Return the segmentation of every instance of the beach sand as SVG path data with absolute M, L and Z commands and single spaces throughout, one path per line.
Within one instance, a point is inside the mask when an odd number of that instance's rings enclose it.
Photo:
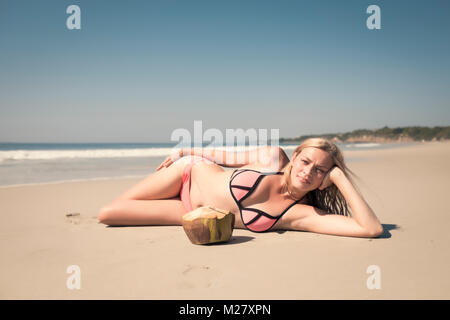
M 383 150 L 347 151 L 345 155 L 358 161 L 349 161 L 349 166 L 362 180 L 361 191 L 384 225 L 385 234 L 377 239 L 350 238 L 294 231 L 259 233 L 236 229 L 231 242 L 219 245 L 200 246 L 191 244 L 180 226 L 110 227 L 97 223 L 98 210 L 122 192 L 136 183 L 138 179 L 122 179 L 63 183 L 0 188 L 0 299 L 7 299 L 450 299 L 450 231 L 450 211 L 447 204 L 450 176 L 450 142 L 434 142 Z M 66 283 L 69 276 L 66 269 L 72 265 L 80 266 L 81 289 L 68 289 Z M 371 275 L 366 272 L 371 264 L 379 267 L 380 289 L 367 288 L 367 280 Z

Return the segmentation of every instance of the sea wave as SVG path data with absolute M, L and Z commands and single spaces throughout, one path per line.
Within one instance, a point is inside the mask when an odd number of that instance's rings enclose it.
M 103 149 L 81 150 L 20 150 L 0 151 L 0 161 L 17 160 L 42 160 L 65 159 L 100 158 L 111 158 L 134 157 L 157 157 L 166 156 L 170 154 L 172 150 L 171 148 L 149 148 L 147 149 Z
M 4 150 L 0 151 L 0 162 L 36 160 L 76 159 L 90 159 L 113 158 L 139 158 L 166 157 L 179 150 L 178 148 L 170 147 L 154 147 L 152 148 L 142 148 L 92 149 L 75 149 L 53 150 Z M 250 150 L 257 148 L 259 146 L 253 145 L 248 146 L 227 146 L 215 147 L 216 150 L 224 150 L 238 152 Z M 371 148 L 381 145 L 377 143 L 357 143 L 353 144 L 344 144 L 345 149 L 360 148 Z M 286 151 L 294 151 L 299 145 L 280 145 Z M 211 147 L 204 147 L 204 151 L 213 148 Z
M 148 157 L 166 157 L 180 149 L 176 148 L 136 148 L 134 149 L 99 149 L 77 150 L 14 150 L 0 151 L 0 162 L 10 161 L 31 160 L 44 160 L 67 159 L 89 159 L 112 158 L 125 158 Z M 229 146 L 225 147 L 218 147 L 215 149 L 223 150 L 236 151 L 236 152 L 254 149 L 257 146 Z M 205 147 L 206 150 L 211 148 Z

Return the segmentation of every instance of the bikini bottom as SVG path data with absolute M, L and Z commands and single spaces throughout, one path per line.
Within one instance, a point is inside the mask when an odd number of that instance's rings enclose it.
M 192 207 L 190 195 L 191 177 L 191 173 L 192 167 L 196 164 L 200 162 L 213 163 L 213 162 L 205 158 L 198 156 L 187 156 L 189 157 L 184 157 L 178 160 L 188 162 L 183 171 L 182 176 L 182 184 L 180 192 L 180 197 L 183 204 L 187 212 L 193 211 Z

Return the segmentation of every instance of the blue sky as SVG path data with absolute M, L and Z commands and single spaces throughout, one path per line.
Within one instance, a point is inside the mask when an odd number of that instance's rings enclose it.
M 349 131 L 354 129 L 420 125 L 433 126 L 450 125 L 450 1 L 370 1 L 232 0 L 66 1 L 34 1 L 0 0 L 0 142 L 169 142 L 172 131 L 178 128 L 193 129 L 194 120 L 203 120 L 203 129 L 214 128 L 221 130 L 243 128 L 279 129 L 282 137 Z M 68 30 L 66 26 L 66 7 L 76 3 L 81 9 L 81 30 Z M 381 30 L 370 30 L 366 27 L 367 7 L 376 3 L 381 9 Z

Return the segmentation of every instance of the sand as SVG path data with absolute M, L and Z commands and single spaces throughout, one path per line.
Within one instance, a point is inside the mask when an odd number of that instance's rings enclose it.
M 434 142 L 384 150 L 348 151 L 344 155 L 358 160 L 349 163 L 349 167 L 362 179 L 361 191 L 384 225 L 385 234 L 377 239 L 341 237 L 294 231 L 258 233 L 238 229 L 234 231 L 232 241 L 223 245 L 201 246 L 191 244 L 180 226 L 110 227 L 97 223 L 96 214 L 101 207 L 139 180 L 133 179 L 76 182 L 0 188 L 0 299 L 7 299 L 450 299 L 450 263 L 450 211 L 448 207 L 450 172 L 450 142 Z M 73 264 L 80 268 L 80 289 L 69 289 L 67 268 Z M 369 289 L 367 268 L 374 265 L 379 269 L 378 288 Z

